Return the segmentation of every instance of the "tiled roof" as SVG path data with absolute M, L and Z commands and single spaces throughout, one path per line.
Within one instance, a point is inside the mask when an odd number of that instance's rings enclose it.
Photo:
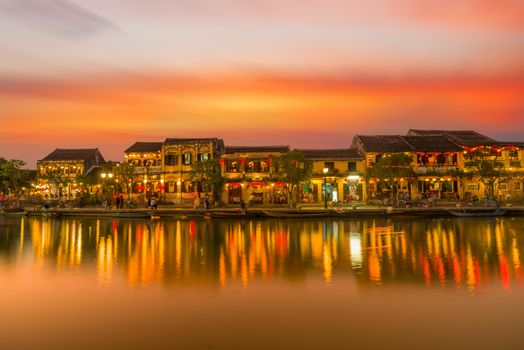
M 414 151 L 413 147 L 409 144 L 399 135 L 356 135 L 354 139 L 358 140 L 366 152 L 412 152 Z
M 242 153 L 273 153 L 271 152 L 280 153 L 285 153 L 290 151 L 290 146 L 286 145 L 280 145 L 276 146 L 226 146 L 225 150 L 225 154 Z
M 447 137 L 443 135 L 427 135 L 423 136 L 401 136 L 407 143 L 411 145 L 414 150 L 418 152 L 459 152 L 463 151 L 463 148 L 453 141 Z
M 56 149 L 44 158 L 41 160 L 46 161 L 55 161 L 76 160 L 88 160 L 92 156 L 100 152 L 96 147 L 92 149 Z
M 161 150 L 163 143 L 161 142 L 136 142 L 126 150 L 125 149 L 125 153 L 134 152 L 156 152 Z
M 213 138 L 166 138 L 165 143 L 179 143 L 198 142 L 222 142 L 224 141 L 215 137 Z
M 496 143 L 496 145 L 501 146 L 515 146 L 520 148 L 524 148 L 524 141 L 511 142 L 509 141 L 500 141 Z
M 355 149 L 346 148 L 342 149 L 297 149 L 293 150 L 304 154 L 307 158 L 315 160 L 362 160 L 363 156 Z
M 452 140 L 460 145 L 486 145 L 496 143 L 497 141 L 489 137 L 472 130 L 424 130 L 410 129 L 407 134 L 408 136 L 425 135 L 444 135 L 448 137 Z

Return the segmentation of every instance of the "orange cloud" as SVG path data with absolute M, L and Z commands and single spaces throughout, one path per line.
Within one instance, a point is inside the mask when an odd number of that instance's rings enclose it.
M 246 71 L 237 74 L 210 72 L 194 75 L 172 73 L 102 74 L 68 80 L 46 80 L 0 79 L 0 98 L 7 101 L 2 117 L 3 124 L 0 145 L 28 142 L 35 145 L 92 147 L 99 146 L 108 151 L 107 158 L 120 159 L 126 146 L 138 140 L 161 140 L 166 137 L 179 136 L 220 136 L 231 144 L 289 143 L 297 147 L 348 146 L 354 133 L 401 133 L 410 128 L 464 128 L 493 133 L 513 132 L 519 128 L 524 109 L 521 97 L 524 92 L 524 79 L 521 74 L 510 77 L 484 77 L 463 75 L 440 77 L 428 75 L 390 79 L 378 77 L 335 77 L 331 75 L 287 75 L 268 72 Z M 43 157 L 47 151 L 35 147 L 30 157 L 34 159 Z

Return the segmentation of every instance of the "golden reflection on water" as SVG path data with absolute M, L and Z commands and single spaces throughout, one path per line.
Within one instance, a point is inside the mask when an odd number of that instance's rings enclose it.
M 474 292 L 486 284 L 496 284 L 509 289 L 521 278 L 521 255 L 524 249 L 524 220 L 520 218 L 471 220 L 459 219 L 403 221 L 371 220 L 349 221 L 163 221 L 72 219 L 55 220 L 51 219 L 23 218 L 0 226 L 0 257 L 5 256 L 8 264 L 31 260 L 36 271 L 52 268 L 58 270 L 96 267 L 97 280 L 100 285 L 110 285 L 116 274 L 124 276 L 130 286 L 144 286 L 155 284 L 170 286 L 199 285 L 224 287 L 235 283 L 247 288 L 256 280 L 282 279 L 294 282 L 311 277 L 323 279 L 327 285 L 335 283 L 340 274 L 353 276 L 361 286 L 414 283 L 424 285 L 464 287 Z M 14 261 L 8 258 L 12 254 L 18 258 Z

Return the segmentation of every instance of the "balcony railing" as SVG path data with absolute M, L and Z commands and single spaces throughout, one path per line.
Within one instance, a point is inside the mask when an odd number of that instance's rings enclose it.
M 151 166 L 147 169 L 149 169 L 149 173 L 152 174 L 156 174 L 161 172 L 162 168 L 161 166 Z
M 140 167 L 135 167 L 134 169 L 134 173 L 137 174 L 157 174 L 161 172 L 162 167 L 160 166 L 152 166 L 146 167 L 142 166 Z
M 423 166 L 419 165 L 417 168 L 417 173 L 422 175 L 425 174 L 445 174 L 456 170 L 458 166 L 456 165 L 451 165 L 431 166 Z

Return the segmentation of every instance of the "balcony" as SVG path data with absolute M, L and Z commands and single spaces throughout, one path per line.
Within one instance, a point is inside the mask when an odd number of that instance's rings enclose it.
M 457 170 L 459 166 L 455 165 L 441 165 L 435 166 L 419 165 L 417 168 L 417 173 L 420 175 L 437 175 L 435 174 L 441 175 L 453 172 Z
M 142 167 L 135 167 L 134 169 L 134 173 L 137 174 L 157 174 L 161 173 L 162 166 L 152 166 L 146 167 L 140 166 Z
M 149 167 L 148 168 L 148 173 L 151 174 L 157 174 L 161 173 L 162 169 L 162 167 L 160 166 L 151 166 Z

